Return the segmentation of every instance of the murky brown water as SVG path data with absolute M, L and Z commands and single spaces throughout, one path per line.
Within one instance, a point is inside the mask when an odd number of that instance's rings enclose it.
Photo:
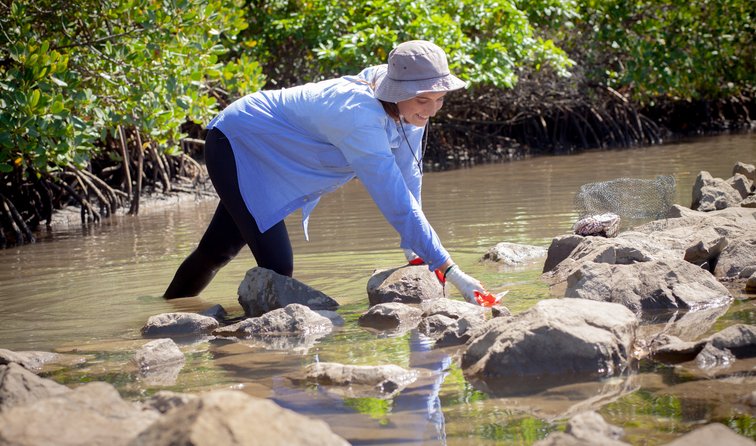
M 753 378 L 756 362 L 738 361 L 740 374 L 725 380 L 704 379 L 689 370 L 647 365 L 627 376 L 602 382 L 567 386 L 528 396 L 501 398 L 484 394 L 467 382 L 446 351 L 432 349 L 416 332 L 396 337 L 378 337 L 358 327 L 355 319 L 367 308 L 365 284 L 374 269 L 395 266 L 404 262 L 397 238 L 358 182 L 353 182 L 323 200 L 311 218 L 311 242 L 304 242 L 297 216 L 288 222 L 295 251 L 295 277 L 339 300 L 346 324 L 332 335 L 296 352 L 266 351 L 250 343 L 207 342 L 182 346 L 189 360 L 170 390 L 191 391 L 233 386 L 328 422 L 335 431 L 355 444 L 530 444 L 563 425 L 562 419 L 584 408 L 595 408 L 611 422 L 624 426 L 632 444 L 662 444 L 703 421 L 718 420 L 749 436 L 756 435 L 753 408 L 734 402 L 756 389 Z M 134 218 L 123 215 L 97 227 L 55 232 L 33 245 L 0 251 L 0 347 L 16 350 L 53 350 L 75 354 L 72 365 L 50 369 L 49 376 L 69 384 L 95 379 L 113 382 L 126 397 L 139 398 L 163 388 L 139 378 L 128 361 L 134 349 L 141 344 L 139 330 L 150 315 L 171 311 L 195 311 L 219 302 L 231 313 L 240 313 L 235 291 L 243 275 L 254 263 L 249 255 L 242 255 L 222 270 L 201 298 L 167 302 L 160 297 L 179 263 L 197 242 L 217 203 L 211 202 L 175 204 Z M 553 236 L 569 232 L 576 217 L 572 199 L 581 184 L 624 177 L 653 179 L 656 175 L 674 175 L 677 182 L 677 204 L 690 205 L 692 183 L 700 170 L 707 170 L 716 177 L 728 178 L 735 161 L 756 162 L 756 135 L 735 135 L 700 139 L 655 147 L 535 159 L 425 175 L 424 209 L 457 263 L 495 291 L 510 289 L 506 305 L 516 313 L 551 295 L 539 279 L 541 265 L 503 270 L 477 262 L 486 249 L 502 241 L 548 246 Z M 397 364 L 424 370 L 421 380 L 391 400 L 339 395 L 325 389 L 293 385 L 287 377 L 316 359 L 354 364 Z M 716 330 L 735 322 L 756 323 L 754 303 L 738 299 L 716 325 Z

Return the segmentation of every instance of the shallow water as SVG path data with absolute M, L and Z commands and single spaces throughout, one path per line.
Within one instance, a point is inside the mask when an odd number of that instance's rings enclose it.
M 99 226 L 42 234 L 37 244 L 0 251 L 0 347 L 15 350 L 52 350 L 71 354 L 69 363 L 50 368 L 45 374 L 68 384 L 97 380 L 112 381 L 127 398 L 138 399 L 162 389 L 190 391 L 232 387 L 275 400 L 281 405 L 327 421 L 335 431 L 355 444 L 510 444 L 527 445 L 562 427 L 565 418 L 584 408 L 597 409 L 610 422 L 623 426 L 632 444 L 662 444 L 705 421 L 720 421 L 748 436 L 756 435 L 752 408 L 736 402 L 756 388 L 753 361 L 738 361 L 726 380 L 697 375 L 695 369 L 643 364 L 631 373 L 601 382 L 568 385 L 531 394 L 491 396 L 466 381 L 447 350 L 432 350 L 427 340 L 413 332 L 398 336 L 378 336 L 357 326 L 356 318 L 367 309 L 366 283 L 374 269 L 401 265 L 404 261 L 396 236 L 357 181 L 324 198 L 310 220 L 310 242 L 304 242 L 297 215 L 287 221 L 295 251 L 295 277 L 335 298 L 342 306 L 339 312 L 347 322 L 333 334 L 297 351 L 267 351 L 250 342 L 213 341 L 181 345 L 189 360 L 173 385 L 162 386 L 137 375 L 128 359 L 142 342 L 139 331 L 150 315 L 172 311 L 198 311 L 218 302 L 234 315 L 242 312 L 236 300 L 236 287 L 254 261 L 245 252 L 223 269 L 201 297 L 167 302 L 160 297 L 180 262 L 196 244 L 215 207 L 216 201 L 176 203 L 135 217 L 118 216 Z M 548 246 L 554 236 L 569 232 L 577 216 L 573 200 L 581 184 L 624 177 L 652 179 L 658 175 L 673 175 L 676 180 L 676 203 L 690 206 L 692 183 L 701 169 L 721 178 L 729 178 L 735 161 L 756 162 L 756 134 L 704 138 L 653 147 L 540 158 L 425 175 L 423 194 L 424 210 L 456 262 L 495 292 L 510 288 L 505 304 L 516 313 L 551 295 L 539 278 L 542 263 L 519 268 L 499 268 L 477 262 L 487 249 L 502 241 Z M 359 364 L 396 364 L 421 370 L 421 379 L 391 400 L 339 394 L 332 389 L 299 386 L 289 379 L 315 360 Z M 753 301 L 739 299 L 706 331 L 716 331 L 734 323 L 756 323 Z

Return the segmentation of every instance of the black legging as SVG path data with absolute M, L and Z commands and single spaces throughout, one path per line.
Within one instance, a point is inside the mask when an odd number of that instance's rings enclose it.
M 211 129 L 207 135 L 205 147 L 205 157 L 207 169 L 220 201 L 213 217 L 197 247 L 181 264 L 164 295 L 167 299 L 182 297 L 196 296 L 208 285 L 218 271 L 235 257 L 245 244 L 251 249 L 258 266 L 272 270 L 283 275 L 291 276 L 293 272 L 293 255 L 288 233 L 283 220 L 262 234 L 255 221 L 246 206 L 240 192 L 234 155 L 228 139 L 219 129 Z

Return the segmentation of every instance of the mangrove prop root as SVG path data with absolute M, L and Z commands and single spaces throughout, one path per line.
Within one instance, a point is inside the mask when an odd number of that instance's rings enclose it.
M 143 177 L 144 155 L 144 149 L 140 134 L 139 129 L 135 129 L 135 135 L 137 143 L 138 158 L 137 167 L 137 178 L 130 209 L 128 213 L 131 215 L 138 215 L 139 209 L 139 202 L 141 193 Z

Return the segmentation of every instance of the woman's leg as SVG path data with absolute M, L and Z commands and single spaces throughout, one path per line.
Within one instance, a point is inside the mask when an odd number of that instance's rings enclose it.
M 232 148 L 224 135 L 216 128 L 208 133 L 205 149 L 206 164 L 212 181 L 221 202 L 197 249 L 183 262 L 165 294 L 166 298 L 195 296 L 210 282 L 218 270 L 234 257 L 245 243 L 249 246 L 259 266 L 269 269 L 283 275 L 291 276 L 293 272 L 293 254 L 285 223 L 281 221 L 264 233 L 260 232 L 240 193 L 235 161 Z
M 245 243 L 234 222 L 224 207 L 223 203 L 219 203 L 214 215 L 197 248 L 182 262 L 169 286 L 163 296 L 168 299 L 174 298 L 196 296 L 208 285 L 218 271 L 236 256 Z

